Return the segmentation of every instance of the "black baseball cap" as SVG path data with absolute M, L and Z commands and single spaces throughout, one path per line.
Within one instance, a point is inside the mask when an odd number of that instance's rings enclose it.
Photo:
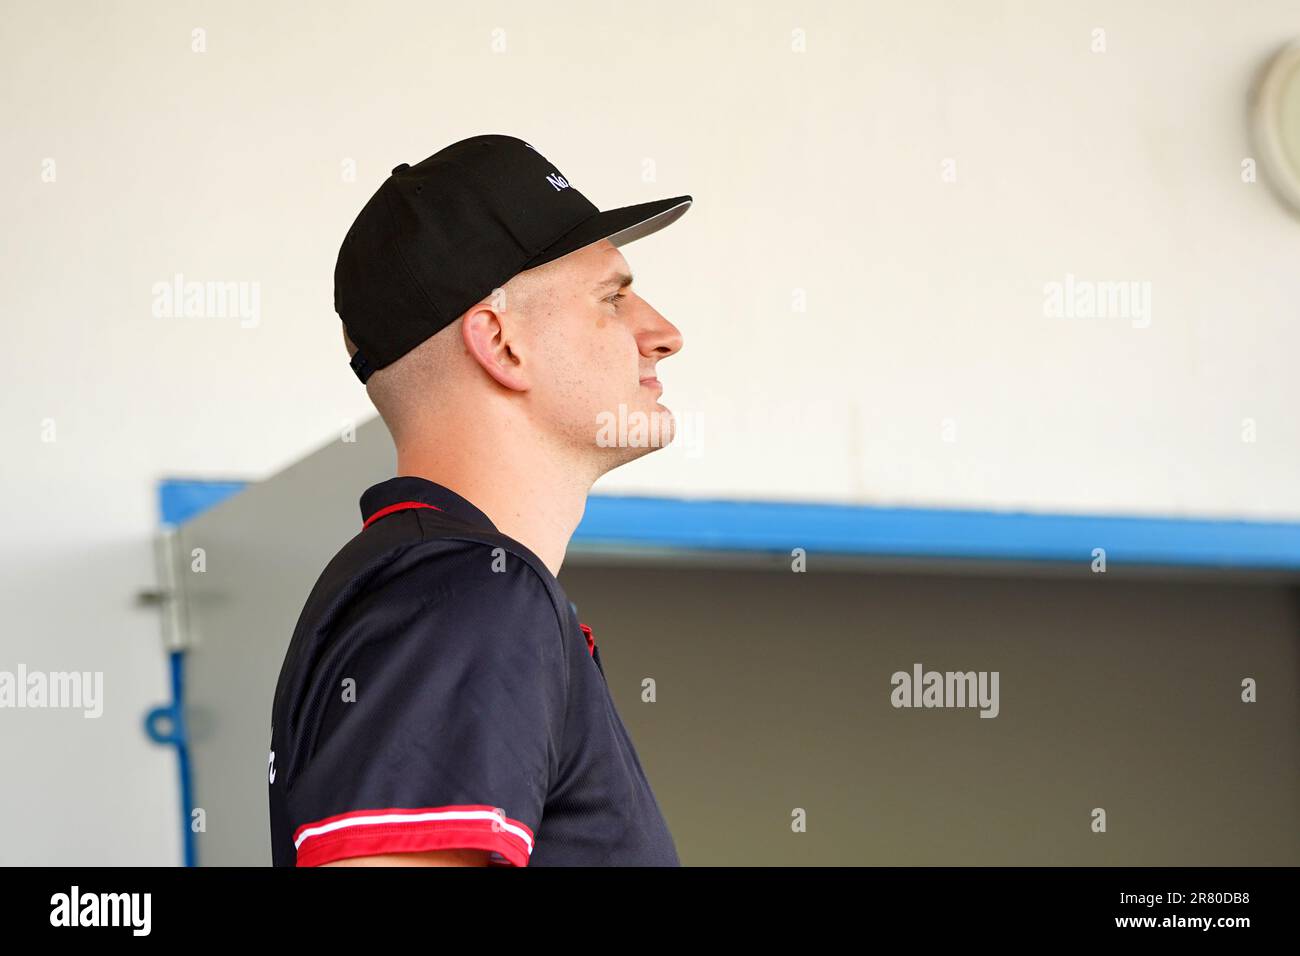
M 606 238 L 620 246 L 664 228 L 682 215 L 693 201 L 688 195 L 600 211 L 530 144 L 509 135 L 486 134 L 456 142 L 415 165 L 399 164 L 362 209 L 343 240 L 335 268 L 335 308 L 357 350 L 350 363 L 361 382 L 437 333 L 515 275 Z

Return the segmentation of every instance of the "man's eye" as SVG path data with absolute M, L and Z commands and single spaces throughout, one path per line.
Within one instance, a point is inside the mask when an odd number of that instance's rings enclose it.
M 607 297 L 605 301 L 612 302 L 617 308 L 618 301 L 627 298 L 625 294 L 617 293 L 609 297 Z

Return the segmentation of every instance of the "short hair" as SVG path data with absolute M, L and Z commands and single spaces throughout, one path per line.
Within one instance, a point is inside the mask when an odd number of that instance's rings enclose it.
M 371 373 L 366 382 L 366 391 L 398 446 L 406 432 L 421 417 L 420 413 L 436 408 L 442 394 L 438 386 L 446 381 L 464 349 L 460 339 L 463 315 L 388 365 Z M 515 275 L 501 285 L 509 308 L 527 310 L 546 306 L 554 270 L 546 268 L 550 263 Z M 348 334 L 346 324 L 342 324 L 343 339 L 350 360 L 359 349 Z M 494 289 L 485 299 L 491 298 L 498 291 Z

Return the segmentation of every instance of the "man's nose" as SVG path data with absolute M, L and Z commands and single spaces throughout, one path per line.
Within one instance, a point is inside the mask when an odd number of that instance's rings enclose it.
M 644 355 L 656 354 L 661 358 L 669 356 L 679 351 L 684 345 L 681 331 L 645 301 L 644 306 L 646 317 L 644 329 L 640 337 L 641 349 Z

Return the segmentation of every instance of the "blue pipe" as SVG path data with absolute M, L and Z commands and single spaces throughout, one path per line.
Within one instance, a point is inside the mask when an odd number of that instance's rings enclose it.
M 176 650 L 169 653 L 170 661 L 172 702 L 154 708 L 147 713 L 144 720 L 145 732 L 155 743 L 176 746 L 179 767 L 182 821 L 183 866 L 197 867 L 197 846 L 191 823 L 193 807 L 192 777 L 187 732 L 183 714 L 184 664 L 184 651 Z

